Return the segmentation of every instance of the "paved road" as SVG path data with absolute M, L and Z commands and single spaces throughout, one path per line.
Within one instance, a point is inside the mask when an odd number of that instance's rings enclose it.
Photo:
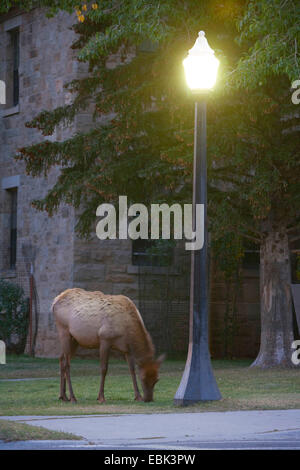
M 174 450 L 213 449 L 300 449 L 300 410 L 266 410 L 262 411 L 247 411 L 225 412 L 157 414 L 66 416 L 52 416 L 2 417 L 2 418 L 44 427 L 51 430 L 70 432 L 81 437 L 78 441 L 35 441 L 4 443 L 0 443 L 0 449 L 104 449 L 108 450 L 121 449 L 131 450 L 138 449 Z

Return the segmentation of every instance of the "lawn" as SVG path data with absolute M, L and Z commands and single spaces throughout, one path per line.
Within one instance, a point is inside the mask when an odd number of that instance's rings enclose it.
M 72 434 L 48 430 L 42 427 L 36 426 L 32 426 L 22 423 L 14 422 L 0 419 L 0 441 L 2 440 L 6 442 L 13 441 L 36 440 L 77 440 L 81 438 Z
M 58 401 L 59 389 L 59 372 L 57 359 L 42 359 L 23 356 L 9 356 L 6 365 L 0 365 L 0 416 L 25 415 L 76 415 L 80 414 L 121 413 L 191 412 L 266 409 L 285 409 L 300 408 L 300 370 L 260 370 L 249 368 L 251 361 L 246 360 L 224 361 L 213 360 L 213 366 L 218 385 L 222 394 L 222 400 L 214 402 L 205 402 L 182 408 L 173 405 L 173 398 L 180 381 L 185 361 L 166 360 L 162 366 L 159 381 L 155 390 L 155 401 L 151 403 L 137 402 L 133 401 L 133 389 L 126 362 L 115 360 L 110 361 L 106 384 L 106 404 L 99 404 L 96 400 L 99 387 L 99 365 L 97 360 L 76 358 L 72 361 L 71 372 L 73 387 L 78 403 L 74 404 Z M 35 380 L 13 381 L 5 379 L 25 379 Z

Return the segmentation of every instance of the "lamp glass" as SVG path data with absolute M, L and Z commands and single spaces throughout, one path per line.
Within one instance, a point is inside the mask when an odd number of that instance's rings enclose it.
M 219 64 L 219 60 L 214 56 L 214 52 L 209 46 L 205 37 L 205 33 L 201 30 L 193 48 L 189 51 L 189 55 L 184 59 L 183 63 L 187 84 L 192 91 L 210 90 L 215 85 Z

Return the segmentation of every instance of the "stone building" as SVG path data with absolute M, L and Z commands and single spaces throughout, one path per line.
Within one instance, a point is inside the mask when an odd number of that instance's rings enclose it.
M 29 271 L 32 264 L 38 300 L 38 326 L 35 353 L 40 356 L 56 356 L 58 352 L 57 336 L 50 308 L 53 298 L 63 290 L 74 286 L 116 294 L 125 294 L 138 303 L 141 295 L 139 268 L 132 242 L 128 240 L 117 240 L 101 241 L 95 238 L 88 242 L 78 238 L 74 231 L 76 216 L 71 206 L 62 206 L 56 215 L 50 218 L 45 213 L 36 211 L 31 205 L 31 200 L 43 197 L 56 180 L 59 169 L 53 170 L 47 178 L 32 178 L 25 174 L 24 165 L 12 158 L 17 149 L 43 140 L 38 130 L 26 128 L 24 124 L 45 109 L 50 110 L 70 102 L 70 97 L 63 85 L 86 72 L 77 61 L 70 46 L 74 40 L 74 33 L 69 28 L 76 17 L 62 12 L 52 18 L 47 18 L 43 9 L 34 9 L 30 12 L 20 12 L 16 10 L 0 17 L 0 80 L 6 83 L 6 104 L 0 104 L 0 278 L 15 282 L 23 286 L 25 293 L 29 296 Z M 245 270 L 236 306 L 236 341 L 232 354 L 236 356 L 256 356 L 259 344 L 259 301 L 258 268 Z M 229 314 L 226 287 L 223 280 L 214 273 L 211 284 L 211 346 L 214 356 L 220 356 L 224 351 L 224 331 Z M 180 309 L 171 318 L 168 328 L 172 331 L 174 351 L 186 352 L 188 337 L 188 308 Z M 88 129 L 91 124 L 90 114 L 78 115 L 72 127 L 65 128 L 59 127 L 51 139 L 62 141 L 77 131 Z M 155 332 L 161 328 L 160 317 L 153 311 L 152 315 L 147 314 L 146 322 L 155 339 Z M 166 274 L 165 268 L 155 267 L 155 275 L 159 282 Z

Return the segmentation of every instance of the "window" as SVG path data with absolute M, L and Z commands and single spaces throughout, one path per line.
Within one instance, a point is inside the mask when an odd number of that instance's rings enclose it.
M 247 269 L 259 269 L 260 263 L 260 251 L 258 250 L 245 250 L 244 254 L 243 263 L 243 267 Z
M 17 188 L 13 188 L 8 191 L 10 198 L 10 231 L 9 254 L 9 264 L 11 269 L 15 269 L 16 264 L 17 244 Z
M 300 283 L 300 249 L 296 252 L 291 253 L 291 260 L 292 278 L 292 283 Z
M 19 103 L 19 74 L 20 52 L 20 39 L 19 28 L 15 28 L 8 31 L 7 32 L 8 37 L 7 41 L 6 64 L 6 88 L 7 96 L 6 103 L 8 108 L 16 107 Z
M 173 245 L 167 242 L 169 241 L 167 240 L 136 239 L 132 241 L 132 264 L 140 266 L 170 266 L 173 261 Z
M 291 255 L 291 271 L 292 269 L 291 275 L 292 279 L 292 283 L 300 283 L 300 235 L 298 232 L 299 238 L 290 243 Z
M 13 98 L 13 106 L 17 106 L 19 102 L 19 29 L 17 29 L 10 32 L 11 36 L 12 50 L 12 78 L 13 88 L 12 92 Z
M 248 269 L 258 270 L 260 265 L 260 250 L 258 245 L 248 240 L 244 240 L 244 247 L 243 268 Z

